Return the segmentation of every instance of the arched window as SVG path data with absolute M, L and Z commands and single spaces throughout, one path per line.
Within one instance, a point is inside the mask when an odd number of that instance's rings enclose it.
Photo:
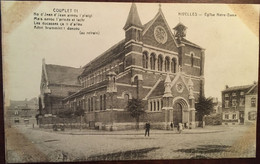
M 88 98 L 88 110 L 90 113 L 91 109 L 91 105 L 90 98 Z
M 170 60 L 168 56 L 165 58 L 165 70 L 167 73 L 170 69 Z
M 172 60 L 171 72 L 176 73 L 176 59 L 174 57 Z
M 191 67 L 195 66 L 194 65 L 194 55 L 195 54 L 191 53 Z
M 102 104 L 104 104 L 104 108 L 102 109 L 106 110 L 106 95 L 104 93 L 103 99 L 104 103 Z
M 159 55 L 158 60 L 158 71 L 162 71 L 162 67 L 163 61 L 162 55 Z
M 128 103 L 129 99 L 129 95 L 128 94 L 124 94 L 124 100 L 126 104 Z
M 94 105 L 93 97 L 91 97 L 91 110 L 92 112 L 94 108 L 93 104 Z
M 103 104 L 102 95 L 100 95 L 100 109 L 101 111 L 103 106 L 101 105 Z
M 155 55 L 156 54 L 152 53 L 150 59 L 150 64 L 151 70 L 155 70 Z
M 148 66 L 148 53 L 147 52 L 143 52 L 143 60 L 142 58 L 143 62 L 142 60 L 143 64 L 143 68 L 146 68 L 147 70 Z

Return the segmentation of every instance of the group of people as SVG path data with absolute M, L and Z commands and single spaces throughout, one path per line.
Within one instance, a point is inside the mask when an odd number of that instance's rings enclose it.
M 147 135 L 149 138 L 150 130 L 150 126 L 151 128 L 150 122 L 147 122 L 145 125 L 145 137 Z M 178 123 L 177 128 L 178 133 L 181 133 L 183 129 L 183 124 L 182 123 Z M 172 130 L 174 130 L 174 125 L 172 121 L 170 124 L 171 131 Z

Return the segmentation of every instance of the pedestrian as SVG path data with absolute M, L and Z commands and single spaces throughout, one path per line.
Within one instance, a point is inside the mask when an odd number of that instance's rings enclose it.
M 181 133 L 183 129 L 183 127 L 182 123 L 179 123 L 178 126 L 178 132 Z
M 173 123 L 172 121 L 170 125 L 171 129 L 172 131 L 173 129 Z
M 150 123 L 148 121 L 145 125 L 145 135 L 146 137 L 147 133 L 149 138 L 150 125 Z

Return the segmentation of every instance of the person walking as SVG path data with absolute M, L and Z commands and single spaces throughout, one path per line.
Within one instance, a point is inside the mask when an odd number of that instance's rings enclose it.
M 145 135 L 146 137 L 147 133 L 149 138 L 150 125 L 150 123 L 148 121 L 145 125 Z
M 178 131 L 180 135 L 181 131 L 182 133 L 183 127 L 182 123 L 179 123 L 178 126 Z
M 172 131 L 173 129 L 173 123 L 172 121 L 170 125 L 171 129 Z

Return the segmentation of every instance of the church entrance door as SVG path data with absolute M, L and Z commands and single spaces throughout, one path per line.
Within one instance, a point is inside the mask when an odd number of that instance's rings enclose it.
M 178 125 L 178 123 L 182 123 L 182 105 L 179 103 L 175 103 L 174 106 L 173 117 L 174 125 Z

